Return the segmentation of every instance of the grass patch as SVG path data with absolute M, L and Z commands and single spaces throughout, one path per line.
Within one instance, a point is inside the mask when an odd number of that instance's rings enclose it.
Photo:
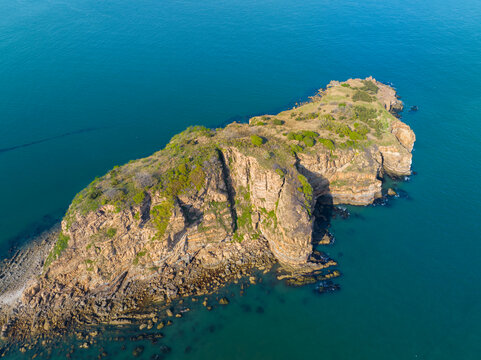
M 301 185 L 302 186 L 298 188 L 298 191 L 302 192 L 304 196 L 305 202 L 305 207 L 308 212 L 309 215 L 311 215 L 311 206 L 313 195 L 313 189 L 311 185 L 305 176 L 301 174 L 298 174 L 298 180 L 300 181 Z
M 63 251 L 68 247 L 68 243 L 70 239 L 67 235 L 63 234 L 63 232 L 60 232 L 57 241 L 54 246 L 53 248 L 47 257 L 44 264 L 44 269 L 47 269 L 54 260 L 58 259 Z
M 106 234 L 108 238 L 112 238 L 116 235 L 117 231 L 117 229 L 115 228 L 109 228 L 108 230 L 107 228 Z
M 355 102 L 360 101 L 369 102 L 369 103 L 373 101 L 374 100 L 372 96 L 368 93 L 365 91 L 357 90 L 354 94 L 352 98 L 353 101 Z
M 151 217 L 155 227 L 156 227 L 157 231 L 154 239 L 161 239 L 164 235 L 166 231 L 170 219 L 172 215 L 173 209 L 173 200 L 165 200 L 158 205 L 154 206 L 151 210 Z
M 135 265 L 139 265 L 138 264 L 141 258 L 147 254 L 147 251 L 143 250 L 139 252 L 138 252 L 133 260 L 133 264 Z
M 252 145 L 256 146 L 260 146 L 264 144 L 265 143 L 265 139 L 259 136 L 255 135 L 251 135 L 251 141 Z

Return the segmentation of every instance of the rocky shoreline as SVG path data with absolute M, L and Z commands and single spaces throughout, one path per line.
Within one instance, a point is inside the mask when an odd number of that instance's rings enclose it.
M 0 274 L 12 274 L 9 281 L 1 280 L 3 301 L 0 305 L 1 338 L 18 343 L 44 341 L 53 335 L 99 324 L 126 325 L 145 318 L 145 312 L 153 306 L 161 307 L 186 298 L 210 294 L 229 282 L 251 277 L 254 271 L 268 271 L 275 263 L 280 265 L 278 278 L 293 286 L 318 283 L 318 292 L 337 290 L 331 279 L 340 275 L 339 271 L 330 269 L 338 264 L 321 252 L 312 249 L 315 244 L 330 244 L 333 240 L 327 229 L 334 204 L 369 205 L 381 196 L 382 177 L 401 177 L 411 174 L 412 149 L 415 137 L 411 129 L 394 116 L 403 107 L 393 89 L 370 78 L 331 83 L 306 103 L 278 114 L 251 118 L 248 125 L 233 123 L 221 129 L 191 128 L 173 138 L 166 148 L 150 156 L 113 169 L 103 177 L 96 180 L 76 196 L 56 233 L 57 239 L 26 253 L 25 258 L 36 259 L 29 271 L 15 272 L 14 260 Z M 156 322 L 151 317 L 145 326 L 153 327 Z

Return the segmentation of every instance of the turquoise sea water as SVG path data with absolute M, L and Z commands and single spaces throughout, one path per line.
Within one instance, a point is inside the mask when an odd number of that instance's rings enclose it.
M 0 254 L 6 257 L 11 246 L 22 242 L 25 236 L 58 220 L 77 191 L 117 164 L 148 155 L 164 146 L 170 137 L 193 123 L 215 127 L 247 115 L 277 112 L 306 97 L 331 80 L 370 76 L 393 84 L 408 106 L 419 105 L 419 112 L 404 112 L 403 118 L 417 133 L 413 169 L 419 173 L 398 186 L 408 195 L 391 201 L 385 206 L 350 208 L 352 215 L 348 220 L 335 219 L 331 226 L 338 242 L 327 251 L 340 263 L 342 291 L 317 297 L 309 287 L 294 290 L 267 278 L 261 285 L 250 287 L 242 298 L 234 286 L 228 290 L 232 304 L 209 312 L 200 306 L 163 331 L 167 337 L 157 344 L 143 343 L 145 360 L 158 351 L 161 343 L 173 348 L 167 359 L 296 359 L 306 357 L 332 359 L 479 359 L 481 355 L 481 240 L 479 182 L 481 175 L 481 2 L 473 0 L 437 0 L 293 1 L 281 0 L 182 1 L 0 0 L 0 185 L 2 200 L 0 208 Z M 112 358 L 129 358 L 137 342 L 101 342 L 100 346 L 74 353 L 74 358 L 93 358 L 103 346 Z M 18 352 L 11 359 L 26 357 Z

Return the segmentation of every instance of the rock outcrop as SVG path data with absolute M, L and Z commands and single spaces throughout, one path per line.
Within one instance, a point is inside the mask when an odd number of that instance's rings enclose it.
M 164 150 L 114 169 L 90 185 L 76 196 L 62 222 L 58 240 L 47 257 L 41 274 L 26 288 L 14 310 L 4 308 L 0 320 L 4 336 L 23 336 L 65 329 L 76 323 L 121 323 L 143 304 L 169 300 L 184 295 L 204 294 L 256 267 L 269 266 L 277 261 L 286 268 L 304 272 L 321 270 L 334 263 L 312 259 L 313 210 L 316 203 L 368 205 L 381 195 L 382 178 L 386 175 L 397 177 L 410 175 L 414 132 L 390 113 L 403 107 L 392 88 L 369 78 L 364 80 L 351 79 L 343 83 L 333 82 L 304 104 L 273 116 L 269 115 L 251 118 L 248 124 L 234 123 L 217 130 L 193 127 L 174 137 Z

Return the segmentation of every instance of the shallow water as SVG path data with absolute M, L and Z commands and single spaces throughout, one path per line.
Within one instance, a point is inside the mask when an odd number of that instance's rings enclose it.
M 234 118 L 279 111 L 308 96 L 331 80 L 372 75 L 381 81 L 392 82 L 408 107 L 418 104 L 419 112 L 404 112 L 403 118 L 417 133 L 413 167 L 419 174 L 398 185 L 408 196 L 394 199 L 385 206 L 349 208 L 353 215 L 348 220 L 335 219 L 331 226 L 338 242 L 327 251 L 340 263 L 342 291 L 317 297 L 310 287 L 293 289 L 276 282 L 249 288 L 244 297 L 234 296 L 229 306 L 208 312 L 204 309 L 190 312 L 165 331 L 164 343 L 172 347 L 171 358 L 220 359 L 290 359 L 309 355 L 331 359 L 477 359 L 481 350 L 481 273 L 478 268 L 481 251 L 477 182 L 481 175 L 480 143 L 481 83 L 481 2 L 473 0 L 313 1 L 167 1 L 20 0 L 0 2 L 0 184 L 3 190 L 0 211 L 0 253 L 6 256 L 11 246 L 19 243 L 30 233 L 41 230 L 58 220 L 77 191 L 115 165 L 147 155 L 163 147 L 170 137 L 190 124 L 218 126 Z M 135 344 L 128 341 L 125 352 L 117 342 L 104 344 L 110 355 L 128 359 Z M 145 344 L 144 359 L 159 348 L 159 344 Z M 244 312 L 245 304 L 263 307 L 264 313 Z M 98 347 L 75 356 L 98 353 Z M 12 354 L 11 358 L 23 358 L 24 354 Z

